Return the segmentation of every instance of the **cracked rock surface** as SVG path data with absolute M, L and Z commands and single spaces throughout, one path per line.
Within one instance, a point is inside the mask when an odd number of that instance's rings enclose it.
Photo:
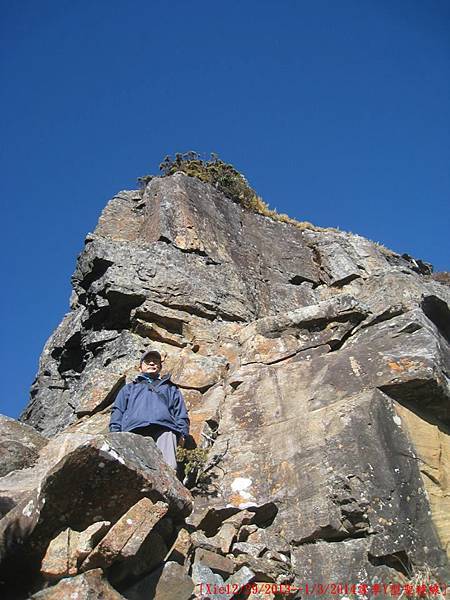
M 333 230 L 303 229 L 247 211 L 210 186 L 179 172 L 169 177 L 153 178 L 142 191 L 122 191 L 106 205 L 94 232 L 88 235 L 74 272 L 70 310 L 44 347 L 29 403 L 14 431 L 19 445 L 20 428 L 27 428 L 18 462 L 11 460 L 0 478 L 1 578 L 10 597 L 58 598 L 70 593 L 90 593 L 89 597 L 183 599 L 199 597 L 201 585 L 299 585 L 303 582 L 404 583 L 419 569 L 430 568 L 435 580 L 447 579 L 450 542 L 450 344 L 450 287 L 432 278 L 431 266 L 405 254 L 400 256 L 360 236 Z M 182 390 L 189 409 L 192 435 L 187 449 L 200 446 L 208 455 L 200 471 L 183 479 L 190 492 L 163 463 L 154 444 L 133 434 L 107 434 L 110 408 L 120 388 L 135 377 L 139 357 L 151 346 L 164 355 L 163 369 Z M 27 563 L 29 584 L 20 587 L 15 578 Z M 0 421 L 0 430 L 11 430 L 11 424 Z M 249 597 L 267 597 L 255 588 Z M 222 591 L 213 596 L 231 598 Z

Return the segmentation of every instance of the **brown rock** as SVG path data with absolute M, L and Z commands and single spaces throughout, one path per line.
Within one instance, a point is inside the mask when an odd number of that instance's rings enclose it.
M 343 294 L 313 305 L 299 308 L 280 315 L 265 317 L 255 321 L 240 331 L 240 340 L 242 345 L 241 364 L 254 363 L 261 363 L 270 364 L 290 357 L 302 351 L 320 346 L 336 346 L 368 313 L 368 309 L 353 297 Z
M 88 555 L 107 532 L 112 524 L 107 521 L 102 521 L 93 524 L 85 530 L 81 532 L 72 532 L 70 541 L 71 543 L 72 561 L 79 567 L 81 563 Z
M 62 580 L 56 585 L 38 592 L 32 596 L 32 600 L 66 600 L 70 599 L 97 600 L 123 600 L 123 596 L 114 589 L 103 576 L 101 569 L 95 569 L 72 578 Z
M 192 547 L 192 542 L 190 533 L 184 528 L 181 528 L 178 532 L 175 542 L 172 547 L 171 553 L 168 560 L 177 562 L 182 565 L 185 564 L 187 558 L 190 551 Z
M 172 378 L 173 382 L 183 387 L 201 390 L 205 390 L 221 380 L 226 370 L 227 362 L 225 358 L 218 356 L 202 356 L 194 353 L 187 349 L 185 349 L 180 352 L 178 364 L 175 365 L 172 372 Z
M 274 600 L 276 594 L 272 590 L 271 586 L 268 582 L 254 581 L 253 580 L 251 588 L 255 591 L 251 591 L 246 600 Z M 274 590 L 280 588 L 275 583 Z
M 156 341 L 159 342 L 173 345 L 181 348 L 187 345 L 187 342 L 182 335 L 170 332 L 166 329 L 154 323 L 150 323 L 145 320 L 137 318 L 136 321 L 135 331 L 140 335 Z
M 86 436 L 86 441 L 69 453 L 46 475 L 39 488 L 8 513 L 0 522 L 0 536 L 3 560 L 0 566 L 0 576 L 9 585 L 16 577 L 17 572 L 30 568 L 39 569 L 45 550 L 52 539 L 65 527 L 80 531 L 99 520 L 114 522 L 127 510 L 145 496 L 154 502 L 165 501 L 174 518 L 179 521 L 191 511 L 192 499 L 187 489 L 178 481 L 174 472 L 163 460 L 161 454 L 152 440 L 130 433 L 112 433 L 102 436 Z
M 87 415 L 81 418 L 71 425 L 65 430 L 68 433 L 85 433 L 92 435 L 109 433 L 109 424 L 111 413 L 111 407 L 109 407 L 92 415 Z
M 224 554 L 226 554 L 230 551 L 231 547 L 237 536 L 238 531 L 236 527 L 233 523 L 224 523 L 214 538 L 218 543 L 220 551 Z
M 229 553 L 233 543 L 237 538 L 240 527 L 250 523 L 255 519 L 255 513 L 249 511 L 243 510 L 224 519 L 222 523 L 215 524 L 218 529 L 216 534 L 208 537 L 201 531 L 196 531 L 191 534 L 191 538 L 192 542 L 195 547 L 200 547 L 204 549 L 225 554 Z M 208 518 L 207 514 L 204 515 Z
M 135 556 L 158 521 L 160 521 L 167 512 L 168 506 L 162 502 L 153 503 L 147 498 L 143 498 L 130 508 L 115 524 L 101 541 L 88 556 L 80 567 L 82 571 L 98 568 L 106 569 L 115 561 L 123 561 Z
M 69 560 L 70 552 L 69 548 L 70 542 L 70 527 L 61 532 L 58 536 L 51 541 L 42 562 L 41 568 L 41 572 L 44 577 L 50 580 L 55 579 L 60 579 L 69 575 Z M 72 576 L 74 573 L 70 573 Z
M 189 412 L 190 422 L 191 420 L 190 432 L 197 445 L 204 443 L 206 438 L 202 435 L 206 421 L 211 421 L 216 422 L 218 419 L 217 414 L 220 404 L 225 398 L 224 386 L 219 384 L 209 388 L 205 394 L 201 394 L 196 390 L 185 390 L 183 392 Z
M 88 440 L 90 436 L 82 434 L 69 434 L 63 433 L 50 440 L 46 445 L 41 448 L 36 463 L 31 467 L 25 468 L 9 473 L 7 476 L 0 478 L 0 503 L 6 505 L 11 509 L 19 502 L 25 499 L 37 488 L 41 485 L 47 473 L 67 454 Z
M 115 396 L 125 382 L 125 375 L 117 372 L 110 372 L 103 369 L 92 369 L 89 374 L 89 378 L 84 378 L 83 386 L 79 391 L 80 399 L 77 403 L 77 416 L 80 417 L 87 414 L 90 414 L 113 402 Z
M 247 525 L 242 527 L 239 531 L 238 538 L 237 537 L 238 542 L 246 542 L 250 535 L 258 531 L 258 527 L 255 525 Z
M 409 436 L 419 461 L 419 467 L 423 484 L 427 492 L 433 516 L 433 520 L 443 548 L 450 554 L 450 463 L 450 436 L 447 430 L 438 423 L 429 422 L 423 419 L 418 414 L 396 402 L 395 410 Z
M 253 523 L 257 518 L 257 514 L 256 516 L 255 512 L 243 509 L 228 517 L 223 521 L 223 525 L 232 525 L 237 531 L 243 526 L 249 525 Z
M 108 521 L 95 523 L 82 532 L 78 532 L 68 528 L 64 530 L 55 538 L 50 543 L 41 564 L 41 574 L 46 578 L 50 580 L 56 580 L 64 577 L 76 575 L 81 562 L 89 555 L 93 548 L 108 530 L 111 524 Z
M 168 344 L 167 350 L 170 351 L 170 345 L 183 346 L 190 341 L 190 336 L 187 334 L 186 329 L 194 318 L 189 312 L 178 309 L 174 309 L 156 302 L 150 298 L 146 298 L 143 303 L 131 311 L 131 317 L 136 320 L 136 332 L 147 337 L 155 338 L 155 342 L 163 344 Z M 165 340 L 156 337 L 151 335 L 151 330 L 156 326 L 161 333 L 164 329 Z M 168 365 L 165 360 L 165 366 L 169 371 L 173 368 L 168 359 Z M 170 356 L 170 353 L 168 353 L 167 360 Z
M 195 555 L 195 563 L 200 563 L 225 578 L 232 574 L 235 570 L 235 566 L 232 560 L 223 556 L 202 548 L 197 548 Z
M 126 590 L 126 598 L 129 600 L 148 600 L 148 598 L 153 598 L 153 600 L 188 600 L 191 596 L 194 589 L 194 584 L 192 580 L 181 566 L 175 562 L 170 561 L 165 563 L 163 567 L 156 572 L 151 574 Z

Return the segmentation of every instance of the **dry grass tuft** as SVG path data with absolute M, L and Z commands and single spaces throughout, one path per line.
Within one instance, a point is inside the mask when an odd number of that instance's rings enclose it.
M 444 271 L 442 272 L 438 272 L 432 273 L 429 277 L 433 280 L 443 284 L 450 285 L 450 272 L 446 272 Z
M 268 205 L 250 186 L 245 177 L 230 164 L 224 162 L 215 154 L 211 154 L 210 159 L 202 159 L 198 153 L 191 151 L 184 153 L 177 153 L 174 158 L 168 155 L 160 165 L 162 176 L 169 176 L 180 171 L 203 182 L 211 184 L 228 198 L 255 213 L 260 214 L 273 220 L 294 226 L 302 230 L 329 231 L 329 228 L 315 226 L 309 222 L 296 220 L 283 213 L 279 213 Z M 137 179 L 139 183 L 144 189 L 154 176 L 147 175 Z
M 431 570 L 427 565 L 413 568 L 413 573 L 408 580 L 402 584 L 402 591 L 398 598 L 398 600 L 409 598 L 418 598 L 440 600 L 445 600 L 446 596 L 442 588 L 438 583 Z

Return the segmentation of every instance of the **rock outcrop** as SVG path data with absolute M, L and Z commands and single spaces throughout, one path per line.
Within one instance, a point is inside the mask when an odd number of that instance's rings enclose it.
M 0 478 L 11 472 L 29 467 L 35 464 L 39 456 L 39 452 L 46 444 L 48 440 L 37 432 L 34 428 L 18 422 L 14 419 L 0 415 L 0 428 L 1 432 L 0 449 Z
M 450 287 L 432 278 L 430 266 L 407 255 L 400 256 L 357 235 L 337 231 L 295 227 L 246 210 L 210 186 L 178 172 L 172 176 L 152 179 L 143 191 L 121 192 L 105 207 L 95 231 L 88 235 L 73 277 L 71 309 L 46 344 L 22 421 L 38 432 L 32 456 L 11 464 L 0 480 L 3 577 L 7 593 L 35 593 L 35 598 L 51 598 L 89 589 L 92 597 L 189 598 L 216 584 L 215 598 L 232 596 L 229 590 L 246 589 L 251 598 L 265 597 L 257 585 L 271 584 L 273 597 L 300 597 L 305 582 L 362 584 L 405 583 L 421 570 L 431 572 L 435 582 L 447 578 L 449 542 Z M 193 426 L 190 447 L 199 446 L 207 456 L 185 480 L 194 498 L 163 462 L 153 442 L 132 434 L 107 434 L 110 407 L 120 387 L 135 376 L 139 357 L 150 346 L 164 355 L 164 367 L 184 392 Z M 29 585 L 21 588 L 13 577 L 28 563 Z

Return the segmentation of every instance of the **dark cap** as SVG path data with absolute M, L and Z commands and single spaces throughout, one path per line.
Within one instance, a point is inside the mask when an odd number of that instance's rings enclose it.
M 140 362 L 141 366 L 143 361 L 144 362 L 147 357 L 152 356 L 156 356 L 161 362 L 161 355 L 157 350 L 151 349 L 144 353 L 140 360 Z

